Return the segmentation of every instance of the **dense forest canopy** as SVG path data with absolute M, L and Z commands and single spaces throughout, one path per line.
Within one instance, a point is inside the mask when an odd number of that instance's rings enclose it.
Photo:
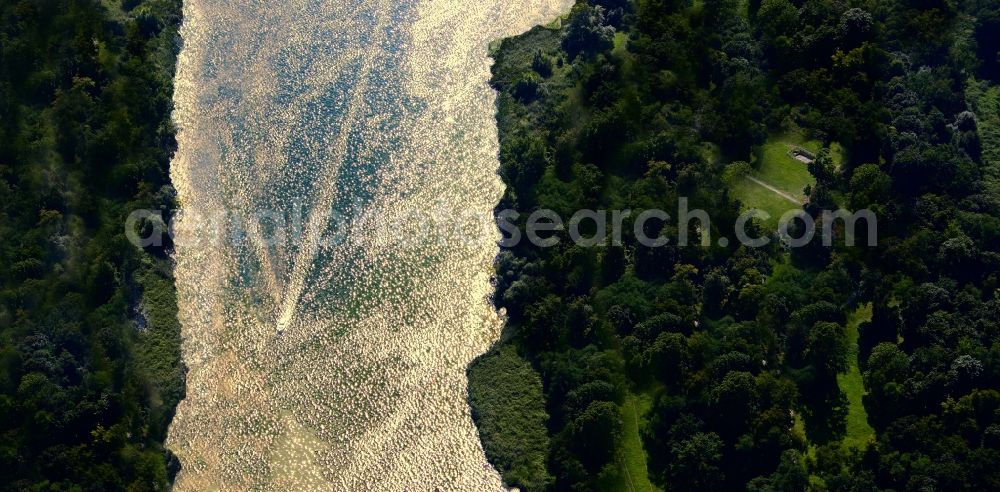
M 93 0 L 23 0 L 0 2 L 0 302 L 0 490 L 165 490 L 176 467 L 162 445 L 174 408 L 184 393 L 184 370 L 180 360 L 180 335 L 168 248 L 137 249 L 125 239 L 125 217 L 134 209 L 170 209 L 174 203 L 167 170 L 175 146 L 170 116 L 175 55 L 179 46 L 180 0 L 133 0 L 100 2 Z
M 523 215 L 549 208 L 568 218 L 576 209 L 674 209 L 680 196 L 712 214 L 712 237 L 732 236 L 735 219 L 745 208 L 802 209 L 821 223 L 823 209 L 869 209 L 878 215 L 877 246 L 823 245 L 820 233 L 805 247 L 721 245 L 649 248 L 637 242 L 627 218 L 622 246 L 581 247 L 563 236 L 558 246 L 543 249 L 524 241 L 503 249 L 497 261 L 495 302 L 509 317 L 502 343 L 470 367 L 470 399 L 487 455 L 509 484 L 527 490 L 1000 490 L 1000 193 L 996 180 L 1000 169 L 1000 3 L 956 0 L 580 0 L 562 21 L 504 41 L 496 50 L 493 83 L 499 92 L 500 173 L 508 188 L 500 209 L 512 208 Z M 653 227 L 670 237 L 677 237 L 676 223 L 668 221 Z M 758 232 L 774 234 L 773 222 L 757 220 Z M 778 198 L 755 183 L 772 184 L 787 196 Z M 834 225 L 832 234 L 843 240 L 844 228 Z

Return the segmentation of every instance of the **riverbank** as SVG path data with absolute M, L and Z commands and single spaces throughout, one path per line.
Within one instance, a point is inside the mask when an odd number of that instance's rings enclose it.
M 169 162 L 175 146 L 171 114 L 172 84 L 181 18 L 180 0 L 154 0 L 126 2 L 7 2 L 0 7 L 5 51 L 0 72 L 0 102 L 3 106 L 0 139 L 0 323 L 0 447 L 1 489 L 167 490 L 178 465 L 164 446 L 168 426 L 185 389 L 185 369 L 180 359 L 180 339 L 170 240 L 143 249 L 127 241 L 126 218 L 136 209 L 170 211 L 175 205 L 169 178 Z M 143 223 L 135 233 L 152 233 L 151 223 Z

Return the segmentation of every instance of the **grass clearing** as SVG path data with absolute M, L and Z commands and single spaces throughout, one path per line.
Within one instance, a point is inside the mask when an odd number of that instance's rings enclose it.
M 755 208 L 763 210 L 769 213 L 771 217 L 760 221 L 770 229 L 775 229 L 782 214 L 798 208 L 793 204 L 783 197 L 755 183 L 748 179 L 744 179 L 732 186 L 732 192 L 744 205 L 746 209 Z
M 839 388 L 846 394 L 849 403 L 846 430 L 846 435 L 842 442 L 842 446 L 860 449 L 864 449 L 874 437 L 874 431 L 868 423 L 866 411 L 863 404 L 862 398 L 865 392 L 862 377 L 858 365 L 858 328 L 860 323 L 871 320 L 872 312 L 872 304 L 867 304 L 860 307 L 849 316 L 846 328 L 846 335 L 850 346 L 848 371 L 837 376 Z
M 815 180 L 810 173 L 806 164 L 794 158 L 790 152 L 798 147 L 816 155 L 823 147 L 819 141 L 806 139 L 800 132 L 791 131 L 784 134 L 772 135 L 761 148 L 759 161 L 755 160 L 751 176 L 786 193 L 805 201 L 804 189 L 815 184 Z M 756 208 L 767 212 L 773 217 L 763 222 L 769 227 L 776 227 L 781 215 L 797 208 L 787 199 L 748 178 L 744 178 L 732 188 L 735 197 L 741 201 L 747 209 Z M 844 151 L 839 144 L 835 144 L 830 147 L 836 165 L 841 165 L 845 158 Z
M 628 39 L 628 35 L 623 32 L 618 32 L 614 34 L 613 43 L 613 47 L 612 54 L 616 56 L 623 56 L 626 52 L 626 47 Z
M 840 170 L 847 159 L 847 153 L 845 148 L 838 142 L 833 142 L 829 147 L 831 157 L 835 165 L 836 169 Z
M 790 153 L 795 148 L 800 147 L 814 154 L 818 153 L 820 146 L 818 142 L 812 141 L 804 141 L 792 134 L 776 138 L 772 137 L 762 147 L 761 152 L 762 156 L 761 162 L 755 165 L 754 176 L 794 196 L 805 196 L 803 192 L 804 188 L 815 184 L 815 180 L 809 172 L 806 164 L 794 158 Z
M 629 39 L 628 35 L 623 32 L 617 32 L 613 39 L 613 43 L 612 56 L 621 61 L 622 75 L 626 78 L 633 77 L 634 71 L 634 67 L 636 63 L 635 57 L 628 51 Z

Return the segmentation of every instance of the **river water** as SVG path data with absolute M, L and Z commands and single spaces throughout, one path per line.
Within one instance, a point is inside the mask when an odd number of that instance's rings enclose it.
M 169 431 L 168 446 L 182 461 L 177 490 L 496 490 L 502 486 L 499 476 L 486 462 L 466 401 L 465 366 L 497 338 L 501 323 L 489 304 L 491 267 L 498 235 L 487 218 L 504 190 L 498 176 L 494 96 L 489 86 L 488 43 L 552 20 L 570 7 L 567 0 L 286 1 L 186 0 L 175 92 L 179 149 L 171 169 L 183 213 L 176 230 L 177 284 L 188 390 Z M 478 234 L 458 234 L 427 226 L 428 218 L 458 214 L 485 218 Z

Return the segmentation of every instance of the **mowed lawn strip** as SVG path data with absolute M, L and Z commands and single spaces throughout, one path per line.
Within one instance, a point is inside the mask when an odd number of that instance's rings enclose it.
M 868 442 L 874 438 L 874 431 L 868 423 L 866 411 L 863 404 L 864 386 L 858 363 L 858 341 L 859 333 L 858 328 L 861 322 L 871 321 L 872 311 L 872 304 L 867 304 L 860 307 L 849 317 L 846 328 L 846 336 L 850 347 L 848 372 L 837 375 L 839 388 L 846 394 L 849 403 L 846 430 L 846 435 L 843 441 L 843 446 L 864 449 Z
M 626 490 L 632 490 L 636 492 L 653 492 L 659 490 L 648 479 L 647 455 L 642 442 L 640 429 L 644 424 L 644 416 L 652 406 L 651 396 L 643 394 L 638 395 L 630 394 L 625 397 L 625 402 L 622 407 L 623 427 L 623 440 L 621 460 L 627 486 Z

